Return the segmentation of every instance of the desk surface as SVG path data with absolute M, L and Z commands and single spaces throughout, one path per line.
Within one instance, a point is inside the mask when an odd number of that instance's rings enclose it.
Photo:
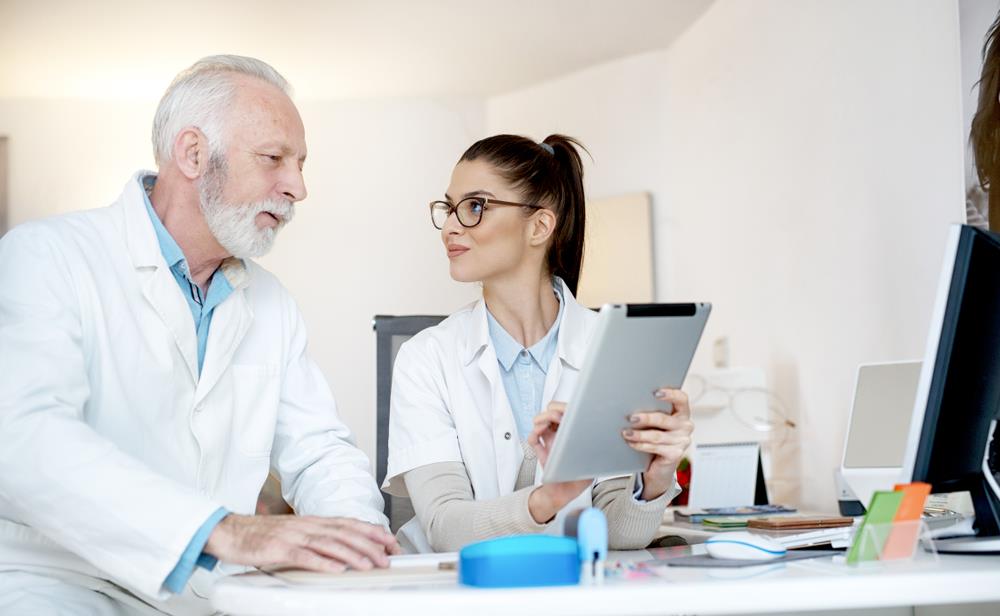
M 658 576 L 628 580 L 614 575 L 602 585 L 515 589 L 479 589 L 463 587 L 449 580 L 370 588 L 326 588 L 311 586 L 290 586 L 272 577 L 258 573 L 221 579 L 212 596 L 213 607 L 233 615 L 254 616 L 284 613 L 305 614 L 335 613 L 339 616 L 369 614 L 504 615 L 520 614 L 530 605 L 530 613 L 580 615 L 617 614 L 743 614 L 822 609 L 826 610 L 987 602 L 1000 602 L 1000 556 L 940 556 L 938 561 L 927 559 L 896 563 L 873 563 L 853 568 L 832 557 L 735 569 L 664 568 Z M 640 560 L 703 552 L 703 546 L 611 554 L 611 560 Z

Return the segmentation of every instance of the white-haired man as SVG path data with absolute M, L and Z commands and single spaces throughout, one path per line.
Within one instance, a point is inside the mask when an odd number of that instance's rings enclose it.
M 152 139 L 159 173 L 137 172 L 113 206 L 22 224 L 0 240 L 0 528 L 0 613 L 203 613 L 211 610 L 204 596 L 224 565 L 290 565 L 324 571 L 385 566 L 399 547 L 385 528 L 381 498 L 365 458 L 338 417 L 330 388 L 306 352 L 306 332 L 297 306 L 275 277 L 248 259 L 264 254 L 306 193 L 301 170 L 307 153 L 303 126 L 284 79 L 265 62 L 236 55 L 205 58 L 178 76 L 165 93 L 155 117 Z M 276 473 L 297 516 L 253 516 L 255 501 L 270 468 Z

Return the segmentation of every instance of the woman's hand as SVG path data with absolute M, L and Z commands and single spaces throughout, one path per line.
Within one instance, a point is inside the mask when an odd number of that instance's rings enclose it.
M 533 429 L 527 440 L 529 445 L 533 448 L 542 467 L 546 465 L 547 459 L 553 445 L 558 428 L 566 409 L 566 404 L 562 402 L 550 402 L 546 410 L 538 414 L 533 420 Z
M 546 523 L 552 519 L 559 510 L 592 485 L 592 479 L 544 484 L 534 490 L 529 497 L 529 512 L 537 523 Z M 534 419 L 533 429 L 527 440 L 536 453 L 540 465 L 544 468 L 554 442 L 558 428 L 566 409 L 565 402 L 551 402 L 545 411 L 537 415 Z
M 677 466 L 689 447 L 694 426 L 690 418 L 690 409 L 687 394 L 680 390 L 664 388 L 655 392 L 656 397 L 671 404 L 673 409 L 669 412 L 659 411 L 637 412 L 630 416 L 631 427 L 623 431 L 623 437 L 632 448 L 639 451 L 653 454 L 647 469 L 643 473 L 643 500 L 654 500 L 672 487 Z

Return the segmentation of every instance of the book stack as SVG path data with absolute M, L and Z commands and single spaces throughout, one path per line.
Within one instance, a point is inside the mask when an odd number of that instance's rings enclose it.
M 754 517 L 760 517 L 796 513 L 796 509 L 778 505 L 752 505 L 740 507 L 711 507 L 702 509 L 686 508 L 679 508 L 673 512 L 674 522 L 684 522 L 694 524 L 702 524 L 706 518 L 718 518 L 722 517 L 750 519 Z
M 776 518 L 753 519 L 748 522 L 748 527 L 753 533 L 769 537 L 787 549 L 797 549 L 827 545 L 835 549 L 847 548 L 850 544 L 856 522 L 854 518 L 846 517 L 811 517 L 784 516 Z

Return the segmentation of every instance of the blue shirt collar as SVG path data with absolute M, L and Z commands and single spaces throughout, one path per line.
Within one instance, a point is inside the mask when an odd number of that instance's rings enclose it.
M 168 266 L 173 270 L 179 263 L 183 263 L 184 274 L 188 274 L 185 256 L 179 246 L 167 230 L 153 208 L 149 197 L 149 193 L 156 181 L 156 175 L 145 175 L 140 178 L 140 182 L 145 205 L 153 226 L 161 251 Z
M 497 358 L 504 370 L 510 371 L 520 352 L 526 349 L 505 330 L 487 309 L 487 318 L 490 337 L 493 342 Z M 554 291 L 559 302 L 559 309 L 556 320 L 544 337 L 527 350 L 530 355 L 541 369 L 543 373 L 547 373 L 548 366 L 557 348 L 558 332 L 563 315 L 565 302 L 562 296 L 561 285 L 554 285 Z

